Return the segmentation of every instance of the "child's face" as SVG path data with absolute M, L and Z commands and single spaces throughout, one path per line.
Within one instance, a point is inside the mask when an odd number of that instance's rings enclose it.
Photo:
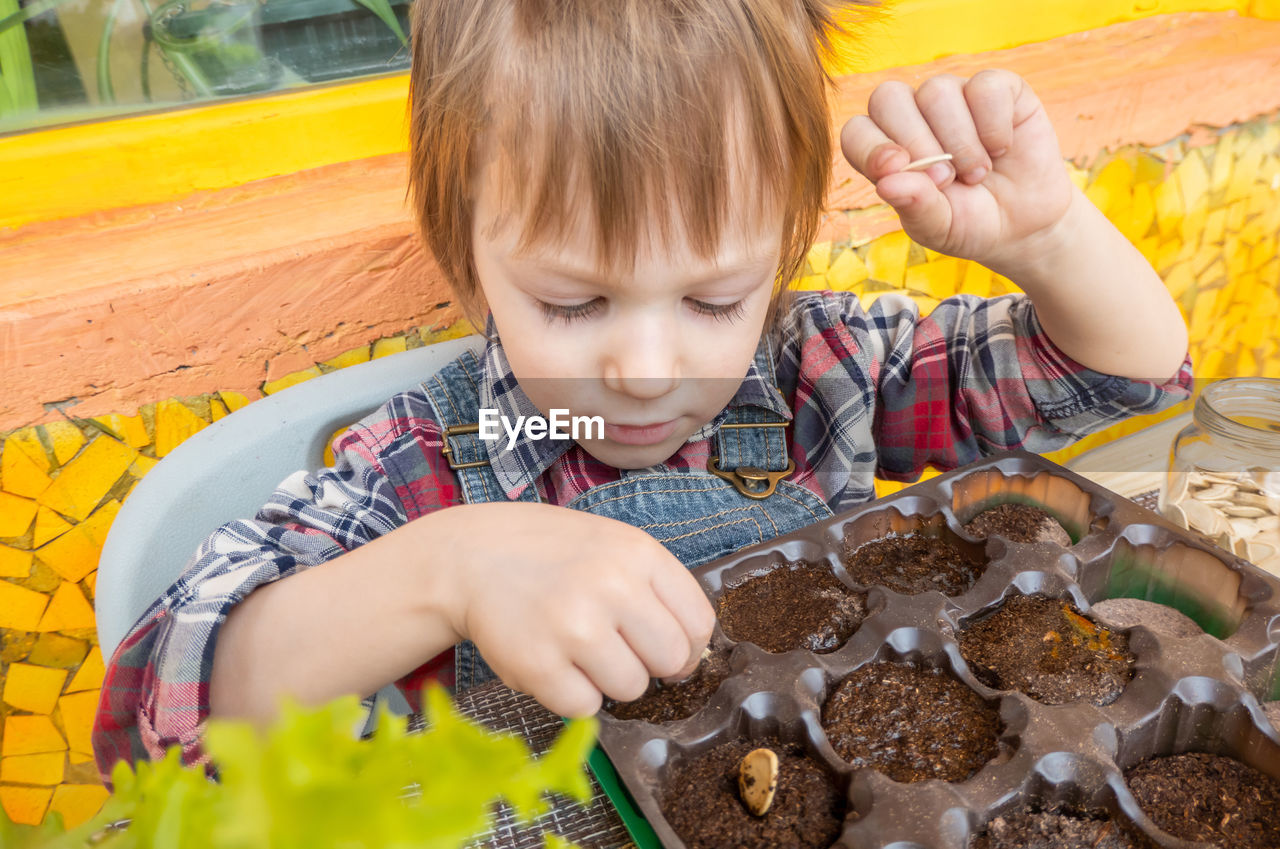
M 617 272 L 598 267 L 592 227 L 582 220 L 563 247 L 519 252 L 519 222 L 498 224 L 497 188 L 483 184 L 476 203 L 473 242 L 477 274 L 513 372 L 530 399 L 546 416 L 551 409 L 568 409 L 571 415 L 600 416 L 606 423 L 604 439 L 579 441 L 594 458 L 619 468 L 643 468 L 665 461 L 697 430 L 721 410 L 738 389 L 759 342 L 769 308 L 780 252 L 782 214 L 734 222 L 723 235 L 713 258 L 700 257 L 682 237 L 673 237 L 670 245 L 654 247 L 656 239 L 646 241 L 632 268 Z

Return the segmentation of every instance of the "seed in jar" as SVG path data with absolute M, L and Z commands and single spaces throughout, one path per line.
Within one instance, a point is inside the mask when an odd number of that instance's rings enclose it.
M 1268 507 L 1268 497 L 1259 494 L 1247 492 L 1238 492 L 1232 500 L 1237 505 L 1264 508 Z
M 1201 490 L 1195 493 L 1195 498 L 1200 501 L 1207 502 L 1222 500 L 1229 502 L 1236 493 L 1237 488 L 1231 485 L 1227 484 L 1218 483 Z
M 1229 528 L 1224 517 L 1219 513 L 1201 502 L 1192 500 L 1184 502 L 1181 506 L 1191 528 L 1207 535 L 1214 536 L 1226 532 Z
M 1239 518 L 1259 518 L 1265 516 L 1267 511 L 1260 507 L 1232 505 L 1222 507 L 1222 510 L 1227 516 Z

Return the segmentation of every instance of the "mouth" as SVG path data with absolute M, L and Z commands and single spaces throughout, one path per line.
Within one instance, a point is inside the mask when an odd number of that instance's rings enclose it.
M 637 425 L 629 425 L 606 423 L 604 430 L 605 438 L 619 444 L 641 446 L 654 445 L 662 442 L 669 438 L 675 431 L 679 423 L 679 419 L 673 419 L 665 422 Z

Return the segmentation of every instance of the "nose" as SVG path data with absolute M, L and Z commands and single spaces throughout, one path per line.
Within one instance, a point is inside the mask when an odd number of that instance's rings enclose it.
M 660 320 L 636 321 L 629 329 L 621 330 L 611 341 L 603 365 L 603 377 L 606 387 L 613 391 L 641 400 L 653 400 L 668 394 L 676 388 L 680 380 L 681 360 L 677 333 L 668 323 Z

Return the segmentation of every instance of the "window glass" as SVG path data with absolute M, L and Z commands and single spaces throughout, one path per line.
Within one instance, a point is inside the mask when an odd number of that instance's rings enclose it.
M 404 70 L 410 62 L 407 41 L 409 0 L 0 0 L 0 132 L 12 132 L 56 124 L 158 109 L 215 98 L 241 97 L 296 87 Z

